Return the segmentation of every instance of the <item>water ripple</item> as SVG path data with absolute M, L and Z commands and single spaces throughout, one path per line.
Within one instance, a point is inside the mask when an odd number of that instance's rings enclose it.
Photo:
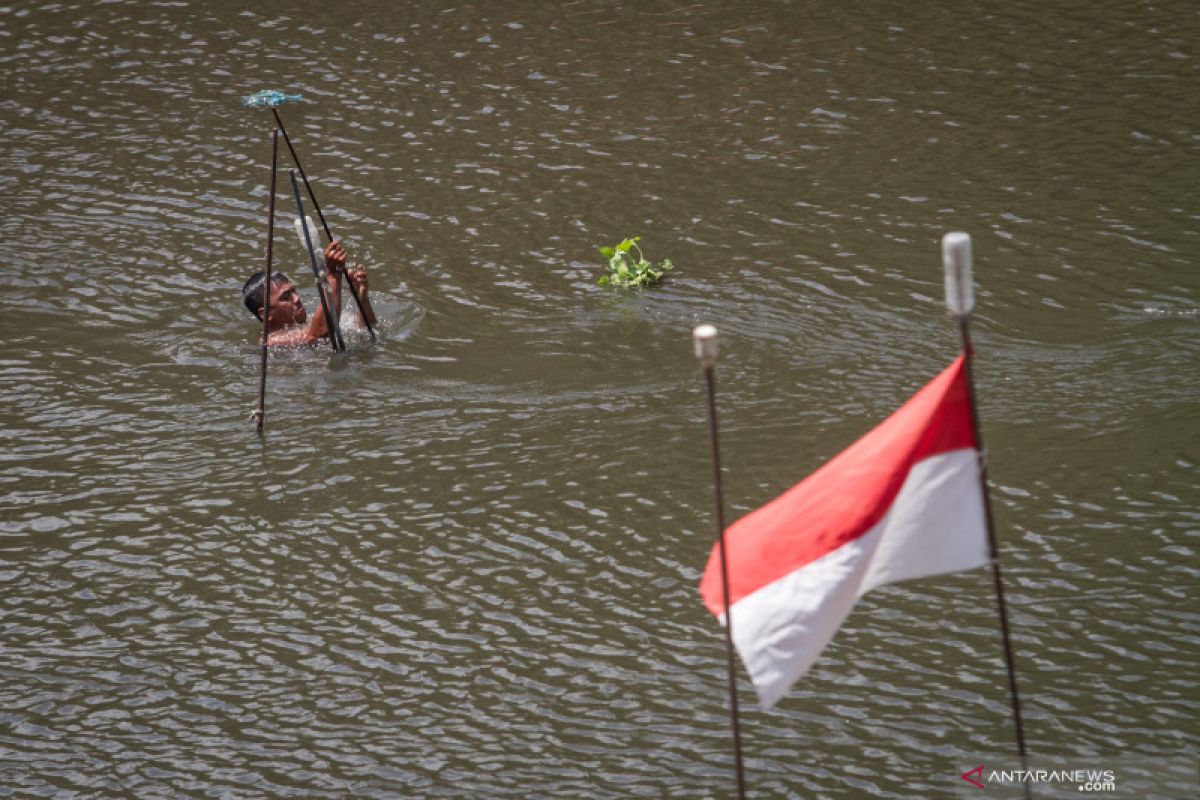
M 1195 667 L 1200 621 L 1188 602 L 1197 576 L 1195 320 L 1195 218 L 1182 204 L 1195 132 L 1184 114 L 1196 79 L 1181 2 L 1084 12 L 1072 5 L 922 11 L 756 2 L 728 9 L 679 3 L 457 6 L 434 1 L 364 8 L 328 24 L 318 13 L 114 2 L 87 8 L 52 3 L 0 10 L 5 217 L 0 449 L 0 772 L 8 792 L 32 796 L 709 797 L 732 784 L 722 639 L 695 592 L 713 538 L 703 388 L 687 335 L 702 320 L 720 324 L 719 403 L 731 520 L 774 496 L 871 427 L 954 356 L 959 339 L 941 311 L 937 238 L 951 228 L 972 232 L 977 256 L 976 379 L 1032 749 L 1064 760 L 1137 751 L 1147 759 L 1120 774 L 1144 796 L 1166 796 L 1184 782 L 1154 785 L 1155 764 L 1196 749 Z M 751 794 L 765 797 L 935 797 L 981 754 L 1012 751 L 994 604 L 984 573 L 886 587 L 864 598 L 812 672 L 768 715 L 741 685 Z M 309 349 L 271 354 L 264 441 L 246 421 L 257 392 L 258 350 L 238 289 L 265 256 L 268 117 L 241 108 L 239 98 L 267 85 L 306 95 L 281 110 L 334 230 L 372 271 L 380 342 L 353 332 L 347 355 Z M 661 288 L 628 294 L 600 288 L 598 247 L 632 235 L 678 268 Z M 312 294 L 283 185 L 275 264 Z

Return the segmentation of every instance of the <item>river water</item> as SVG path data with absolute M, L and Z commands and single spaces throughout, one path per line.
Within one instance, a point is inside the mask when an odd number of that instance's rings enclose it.
M 702 375 L 691 353 L 690 328 L 709 321 L 722 330 L 717 382 L 730 518 L 769 500 L 868 430 L 956 356 L 957 334 L 942 310 L 939 238 L 952 229 L 973 234 L 978 292 L 976 375 L 1031 753 L 1056 765 L 1114 768 L 1119 797 L 1194 797 L 1197 783 L 1200 355 L 1199 24 L 1191 1 L 906 3 L 702 2 L 317 3 L 28 2 L 0 8 L 3 369 L 0 373 L 0 797 L 729 797 L 734 791 L 721 630 L 700 603 L 696 586 L 714 537 Z M 1017 765 L 989 573 L 979 570 L 890 586 L 865 597 L 812 671 L 769 713 L 740 679 L 750 797 L 953 797 L 969 768 Z M 264 87 L 302 93 L 306 101 L 280 109 L 333 229 L 370 269 L 381 338 L 353 334 L 345 356 L 322 349 L 271 354 L 264 442 L 248 419 L 257 394 L 257 333 L 238 292 L 265 254 L 270 117 L 238 100 Z M 632 235 L 677 269 L 661 287 L 637 293 L 598 287 L 598 247 Z M 277 262 L 314 302 L 281 172 Z

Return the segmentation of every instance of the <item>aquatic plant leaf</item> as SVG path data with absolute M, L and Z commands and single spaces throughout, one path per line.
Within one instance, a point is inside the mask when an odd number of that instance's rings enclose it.
M 673 266 L 669 259 L 657 267 L 647 258 L 637 244 L 641 237 L 629 237 L 613 247 L 602 246 L 597 249 L 607 259 L 607 274 L 598 279 L 598 285 L 613 285 L 625 288 L 648 286 L 660 280 Z

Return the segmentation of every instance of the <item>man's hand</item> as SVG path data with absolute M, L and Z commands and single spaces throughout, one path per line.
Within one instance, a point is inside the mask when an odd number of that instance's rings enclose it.
M 358 314 L 359 325 L 368 324 L 373 326 L 376 322 L 376 317 L 368 297 L 368 279 L 366 271 L 359 264 L 345 271 L 353 292 L 354 292 L 362 306 Z
M 356 293 L 361 297 L 365 297 L 369 287 L 368 279 L 366 271 L 359 266 L 354 267 L 346 270 L 346 275 Z
M 324 255 L 326 267 L 331 277 L 344 271 L 346 257 L 346 253 L 340 241 L 335 239 L 324 249 Z

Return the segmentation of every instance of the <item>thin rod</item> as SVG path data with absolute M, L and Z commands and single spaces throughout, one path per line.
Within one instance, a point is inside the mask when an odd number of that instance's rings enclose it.
M 330 242 L 334 240 L 327 223 L 294 147 L 276 108 L 272 107 L 271 111 L 278 127 L 283 135 L 285 143 L 290 153 L 314 207 L 316 213 Z
M 334 239 L 328 224 L 321 210 L 313 189 L 302 166 L 297 153 L 288 135 L 276 108 L 272 107 L 271 111 L 278 127 L 282 133 L 287 147 L 298 170 L 312 204 L 330 244 Z M 372 340 L 377 338 L 370 322 L 363 302 L 359 295 L 358 290 L 353 283 L 347 279 L 349 286 L 350 292 L 354 299 L 360 316 L 369 333 Z
M 337 319 L 331 311 L 331 303 L 327 295 L 312 241 L 309 237 L 307 225 L 301 225 L 304 231 L 311 267 L 313 272 L 320 301 L 325 317 L 330 340 L 334 351 L 338 352 L 345 349 L 341 339 L 340 330 Z M 289 174 L 300 220 L 304 220 L 305 216 L 302 199 L 299 191 L 295 170 L 289 170 Z
M 731 721 L 734 743 L 738 798 L 745 798 L 745 786 L 736 680 L 736 667 L 732 632 L 727 553 L 723 504 L 723 485 L 721 471 L 715 392 L 714 366 L 709 365 L 704 368 L 707 388 L 711 459 L 713 468 L 715 515 L 719 546 L 725 623 L 728 689 L 731 705 Z
M 270 312 L 270 297 L 272 285 L 273 237 L 275 214 L 277 162 L 279 128 L 274 128 L 272 135 L 272 152 L 269 185 L 269 202 L 267 232 L 267 245 L 265 263 L 265 276 L 263 286 L 263 323 L 258 406 L 255 413 L 257 431 L 260 437 L 263 433 L 265 418 L 265 402 L 268 356 L 269 320 Z
M 1022 770 L 1025 776 L 1024 793 L 1026 800 L 1032 798 L 1028 772 L 1027 754 L 1013 650 L 999 558 L 999 551 L 989 491 L 984 443 L 982 439 L 973 380 L 973 351 L 969 331 L 969 316 L 963 315 L 958 320 L 965 366 L 968 397 L 973 432 L 979 456 L 979 478 L 984 507 L 994 586 L 996 596 L 1015 730 Z

